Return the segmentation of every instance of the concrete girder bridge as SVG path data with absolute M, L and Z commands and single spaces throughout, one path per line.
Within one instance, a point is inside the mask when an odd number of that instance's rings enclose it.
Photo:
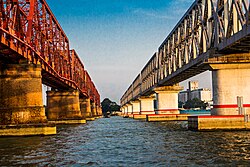
M 55 17 L 49 7 L 45 0 L 0 0 L 0 69 L 0 136 L 7 135 L 25 135 L 48 134 L 54 134 L 56 130 L 53 124 L 48 123 L 48 120 L 57 123 L 83 123 L 88 118 L 96 117 L 101 115 L 100 96 L 91 78 L 75 50 L 70 50 L 69 40 Z M 47 106 L 45 115 L 45 108 L 42 101 L 42 83 L 52 88 L 51 91 L 47 91 Z
M 214 104 L 211 113 L 212 116 L 202 117 L 203 116 L 189 117 L 188 120 L 189 128 L 201 130 L 214 129 L 242 129 L 246 128 L 247 117 L 250 113 L 250 91 L 249 87 L 250 77 L 250 21 L 249 0 L 196 0 L 159 47 L 158 52 L 154 54 L 123 95 L 120 100 L 124 114 L 138 114 L 142 115 L 153 114 L 179 114 L 178 105 L 178 92 L 183 89 L 178 83 L 207 70 L 212 71 L 213 100 Z M 244 99 L 242 106 L 244 113 L 239 113 L 240 107 L 236 104 L 238 95 Z

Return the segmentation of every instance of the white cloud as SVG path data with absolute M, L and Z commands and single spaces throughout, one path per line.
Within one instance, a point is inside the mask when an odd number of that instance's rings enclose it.
M 160 10 L 158 9 L 144 9 L 140 8 L 132 9 L 132 13 L 143 16 L 150 17 L 158 19 L 173 20 L 180 20 L 181 18 L 188 9 L 192 4 L 195 1 L 193 0 L 176 0 L 174 1 L 170 1 L 168 5 Z
M 161 12 L 159 12 L 151 10 L 147 10 L 139 8 L 135 9 L 132 11 L 134 14 L 142 15 L 147 17 L 151 17 L 161 19 L 167 19 L 167 20 L 171 19 L 175 19 L 175 17 L 167 15 L 163 15 L 159 13 Z

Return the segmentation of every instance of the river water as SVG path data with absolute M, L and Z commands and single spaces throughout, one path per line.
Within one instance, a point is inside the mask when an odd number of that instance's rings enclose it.
M 58 134 L 53 136 L 35 137 L 0 138 L 0 165 L 3 166 L 105 166 L 109 167 L 128 166 L 150 166 L 221 166 L 250 166 L 250 132 L 245 131 L 235 132 L 195 132 L 187 130 L 187 122 L 174 122 L 154 123 L 141 121 L 119 117 L 112 117 L 110 118 L 103 118 L 83 125 L 65 126 L 58 126 Z

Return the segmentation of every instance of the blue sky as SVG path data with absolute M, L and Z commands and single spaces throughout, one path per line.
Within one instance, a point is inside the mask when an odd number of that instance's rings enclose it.
M 70 48 L 75 49 L 83 62 L 101 95 L 102 99 L 106 97 L 117 102 L 147 62 L 179 20 L 195 0 L 47 0 L 47 2 L 68 37 L 70 41 Z M 193 78 L 200 81 L 200 86 L 207 87 L 211 85 L 210 80 L 207 80 L 209 73 Z M 182 85 L 186 85 L 185 81 Z

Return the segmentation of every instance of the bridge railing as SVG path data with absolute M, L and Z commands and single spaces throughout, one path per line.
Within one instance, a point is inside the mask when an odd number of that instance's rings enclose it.
M 138 75 L 135 80 L 134 80 L 132 84 L 133 86 L 133 97 L 132 98 L 134 99 L 138 97 L 139 94 L 140 96 L 141 90 L 141 74 L 138 74 Z
M 120 100 L 120 102 L 123 106 L 125 104 L 131 100 L 133 96 L 132 94 L 133 90 L 133 86 L 131 84 L 124 94 Z
M 91 78 L 88 72 L 86 70 L 84 71 L 85 75 L 85 79 L 84 80 L 86 84 L 86 89 L 87 93 L 92 101 L 94 101 L 98 104 L 100 105 L 100 95 L 95 86 L 92 80 L 91 79 Z
M 141 94 L 142 93 L 146 91 L 157 83 L 158 79 L 158 55 L 156 52 L 147 63 L 142 70 L 137 76 L 133 82 L 124 94 L 120 100 L 121 104 L 125 104 L 130 101 L 133 100 L 138 99 Z
M 160 77 L 164 78 L 179 69 L 186 64 L 195 59 L 212 48 L 218 48 L 219 44 L 224 50 L 224 48 L 229 46 L 228 44 L 237 33 L 243 30 L 244 27 L 248 26 L 249 4 L 249 0 L 219 0 L 215 1 L 209 0 L 196 0 L 179 22 L 168 36 L 164 41 L 159 48 L 159 55 L 161 72 Z
M 69 54 L 69 42 L 67 37 L 53 14 L 45 1 L 46 0 L 29 0 L 31 1 L 21 0 L 12 1 L 6 0 L 1 0 L 0 2 L 1 16 L 0 21 L 1 29 L 11 35 L 17 38 L 11 38 L 11 36 L 6 36 L 7 40 L 14 45 L 16 45 L 18 39 L 30 47 L 34 51 L 42 58 L 56 71 L 63 77 L 70 77 L 70 71 L 68 70 Z
M 210 50 L 215 49 L 218 53 L 223 52 L 250 52 L 250 47 L 247 41 L 245 39 L 250 39 L 249 12 L 249 0 L 196 0 L 188 10 L 163 42 L 158 49 L 158 55 L 156 59 L 157 63 L 152 67 L 149 61 L 141 72 L 141 92 L 144 93 L 155 85 L 186 65 L 193 61 Z M 153 68 L 156 73 L 152 74 Z M 241 46 L 234 46 L 235 44 L 239 45 L 239 42 Z M 208 55 L 212 57 L 214 55 Z M 169 83 L 163 83 L 167 85 Z
M 158 58 L 157 53 L 155 53 L 147 63 L 143 69 L 142 68 L 141 75 L 141 83 L 142 81 L 141 88 L 141 92 L 144 92 L 148 90 L 146 89 L 148 89 L 156 84 L 157 78 L 156 79 L 157 75 L 158 65 L 157 66 Z
M 77 54 L 75 50 L 70 50 L 71 66 L 72 67 L 71 70 L 71 80 L 75 81 L 77 85 L 78 85 L 82 92 L 86 92 L 86 83 L 87 85 L 85 78 L 85 71 L 84 66 Z

